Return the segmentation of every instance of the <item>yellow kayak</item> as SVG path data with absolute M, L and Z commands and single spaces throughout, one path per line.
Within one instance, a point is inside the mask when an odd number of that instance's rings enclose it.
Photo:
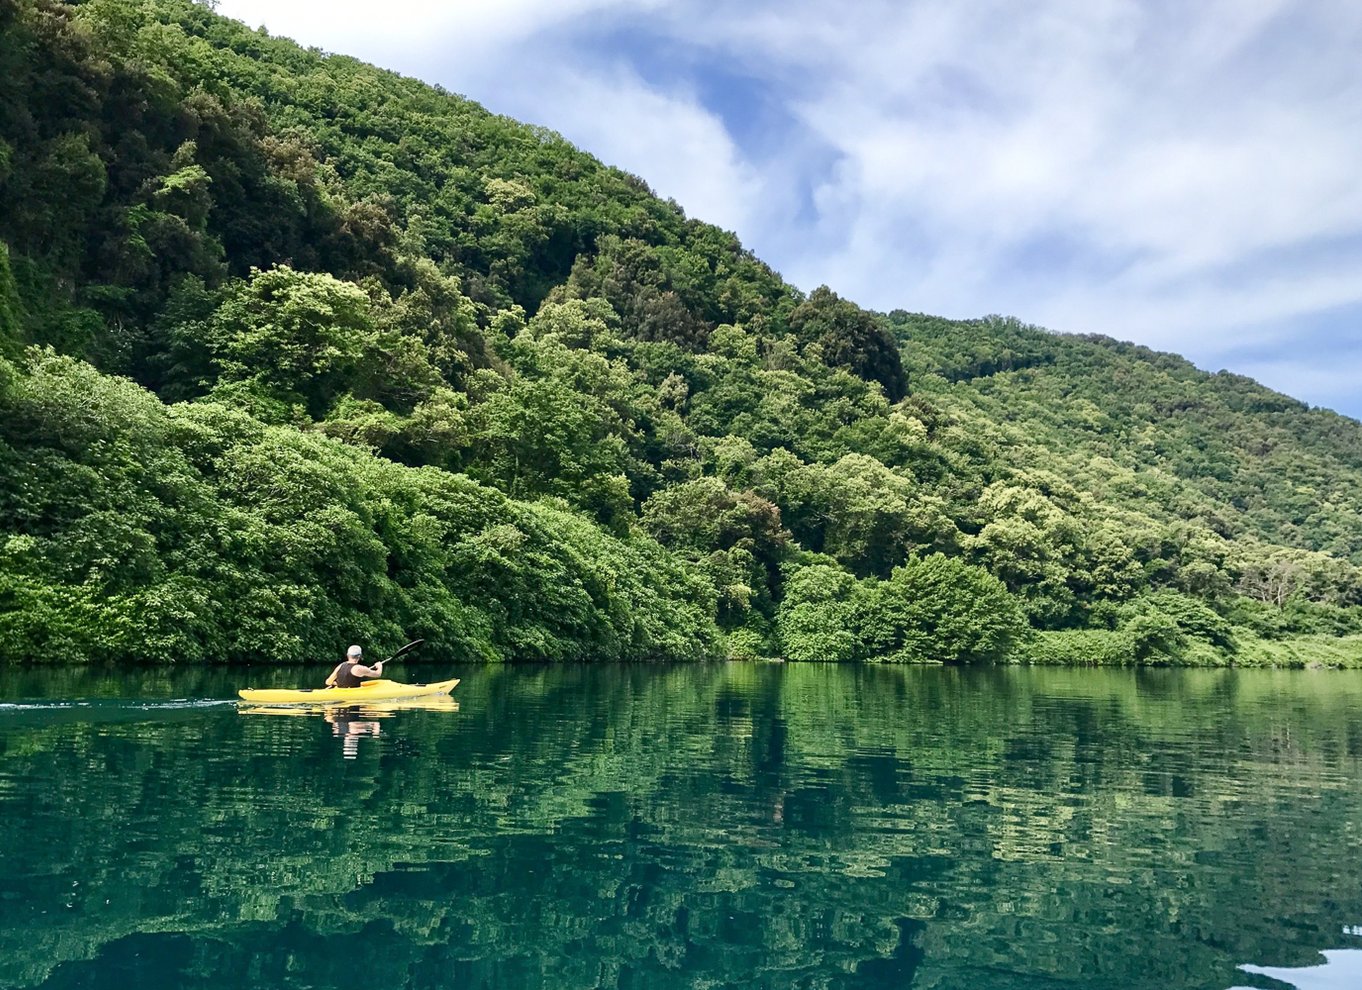
M 243 689 L 238 691 L 239 696 L 247 702 L 270 705 L 287 704 L 321 705 L 362 703 L 449 694 L 460 681 L 456 678 L 428 684 L 406 684 L 384 679 L 369 680 L 354 688 L 286 689 Z

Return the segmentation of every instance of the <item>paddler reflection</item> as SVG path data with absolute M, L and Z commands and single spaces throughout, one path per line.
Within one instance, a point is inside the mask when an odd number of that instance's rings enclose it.
M 327 722 L 331 724 L 333 736 L 341 738 L 344 759 L 357 759 L 360 737 L 365 736 L 381 736 L 381 722 L 367 716 L 360 705 L 329 708 L 322 714 Z
M 341 739 L 343 759 L 357 760 L 362 736 L 377 737 L 382 735 L 382 720 L 417 711 L 450 713 L 459 712 L 459 705 L 447 693 L 417 697 L 346 704 L 310 704 L 246 705 L 239 708 L 240 714 L 253 716 L 266 715 L 273 716 L 312 717 L 321 716 L 330 726 L 333 737 Z M 325 696 L 327 692 L 318 690 L 316 694 Z

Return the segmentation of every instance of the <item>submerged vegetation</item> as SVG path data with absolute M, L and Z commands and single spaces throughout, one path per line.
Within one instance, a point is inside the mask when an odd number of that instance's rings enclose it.
M 1228 374 L 1206 375 L 1179 358 L 1104 339 L 1055 335 L 1003 318 L 963 321 L 864 310 L 825 287 L 800 293 L 725 233 L 654 197 L 640 179 L 604 166 L 548 131 L 515 123 L 441 90 L 251 30 L 187 0 L 0 0 L 0 641 L 12 661 L 305 659 L 349 641 L 426 637 L 431 657 L 501 659 L 762 657 L 923 662 L 1362 664 L 1362 425 Z

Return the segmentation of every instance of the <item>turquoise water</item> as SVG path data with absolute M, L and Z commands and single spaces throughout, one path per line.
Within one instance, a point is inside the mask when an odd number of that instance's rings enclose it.
M 33 671 L 0 673 L 0 987 L 510 987 L 1106 988 L 1355 987 L 1362 983 L 1362 674 L 1330 672 L 961 670 L 775 665 L 707 666 L 396 669 L 403 680 L 461 676 L 457 709 L 254 715 L 229 700 L 240 685 L 287 685 L 327 670 L 140 672 Z

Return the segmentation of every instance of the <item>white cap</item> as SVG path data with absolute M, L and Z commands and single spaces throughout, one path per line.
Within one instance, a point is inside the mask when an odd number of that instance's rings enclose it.
M 358 645 L 351 645 L 347 651 L 347 657 L 358 657 L 362 655 L 362 648 Z

